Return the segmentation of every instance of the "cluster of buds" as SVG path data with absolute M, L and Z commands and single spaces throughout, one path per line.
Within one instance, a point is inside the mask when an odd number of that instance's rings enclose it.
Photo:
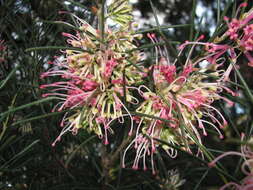
M 143 85 L 138 88 L 139 93 L 144 99 L 136 111 L 141 114 L 154 116 L 153 118 L 143 117 L 134 117 L 138 124 L 134 140 L 127 148 L 124 155 L 133 146 L 136 150 L 136 157 L 133 164 L 133 169 L 138 169 L 140 158 L 143 160 L 143 169 L 147 169 L 145 160 L 149 155 L 151 158 L 151 163 L 153 174 L 155 171 L 153 157 L 160 143 L 156 139 L 164 141 L 173 145 L 177 145 L 189 153 L 193 153 L 191 149 L 192 145 L 198 145 L 198 147 L 202 146 L 202 136 L 208 136 L 206 127 L 213 128 L 218 134 L 220 139 L 224 138 L 220 130 L 227 125 L 227 122 L 219 110 L 212 106 L 212 103 L 217 100 L 223 100 L 230 105 L 234 103 L 219 94 L 224 90 L 229 92 L 233 95 L 236 94 L 225 86 L 224 77 L 224 70 L 220 69 L 219 65 L 210 63 L 207 67 L 201 68 L 198 63 L 208 59 L 205 57 L 192 62 L 190 53 L 183 66 L 179 68 L 176 67 L 178 61 L 177 59 L 172 63 L 167 55 L 166 50 L 161 47 L 156 47 L 156 63 L 149 69 L 152 73 L 155 89 L 156 90 L 152 91 Z M 162 149 L 167 152 L 169 156 L 173 158 L 177 156 L 177 151 L 171 147 L 163 144 Z M 148 34 L 148 36 L 153 43 L 158 43 L 159 41 L 154 34 Z M 187 42 L 180 47 L 179 57 L 182 54 L 184 47 L 190 43 Z M 199 149 L 195 154 L 203 156 L 202 151 Z M 203 38 L 202 36 L 199 40 Z
M 170 190 L 177 190 L 187 181 L 181 177 L 179 172 L 178 169 L 173 169 L 168 171 L 168 178 L 164 179 L 161 180 L 161 185 L 159 185 L 161 189 Z
M 229 38 L 235 45 L 229 47 L 229 49 L 233 49 L 231 54 L 236 54 L 234 53 L 234 49 L 238 49 L 239 51 L 243 53 L 248 60 L 248 65 L 252 67 L 253 67 L 253 58 L 251 54 L 253 53 L 253 24 L 249 24 L 253 19 L 253 9 L 245 13 L 239 18 L 237 18 L 240 11 L 242 7 L 246 7 L 247 3 L 243 2 L 245 3 L 240 4 L 240 5 L 237 10 L 235 16 L 235 18 L 229 19 L 229 18 L 225 16 L 224 19 L 227 24 L 228 29 L 224 34 L 222 37 L 218 37 L 215 41 L 220 43 L 221 41 L 225 40 L 225 38 L 229 37 Z M 236 58 L 236 55 L 234 55 L 233 58 Z
M 253 20 L 253 9 L 245 13 L 238 19 L 236 18 L 240 12 L 241 8 L 247 6 L 247 3 L 241 3 L 236 12 L 235 17 L 230 21 L 229 17 L 224 16 L 224 20 L 226 23 L 228 28 L 226 32 L 221 36 L 215 38 L 214 42 L 209 42 L 205 43 L 203 42 L 199 42 L 199 38 L 197 41 L 193 42 L 186 41 L 185 43 L 181 45 L 181 49 L 188 45 L 201 45 L 205 47 L 206 52 L 206 56 L 201 59 L 206 60 L 212 64 L 221 66 L 225 60 L 229 59 L 231 62 L 236 63 L 237 58 L 242 54 L 249 60 L 248 65 L 252 67 L 253 65 L 253 59 L 252 55 L 253 51 L 253 25 L 249 22 Z M 231 63 L 223 76 L 224 81 L 228 80 L 231 71 L 233 67 Z M 231 41 L 228 43 L 227 38 Z
M 54 65 L 49 71 L 42 73 L 41 78 L 52 76 L 61 76 L 60 81 L 49 84 L 41 85 L 41 88 L 51 88 L 51 92 L 42 95 L 45 97 L 50 96 L 56 96 L 61 102 L 56 105 L 53 110 L 60 111 L 64 109 L 73 110 L 65 115 L 61 123 L 63 130 L 53 144 L 60 140 L 62 135 L 70 130 L 74 135 L 81 127 L 94 132 L 101 138 L 103 138 L 104 143 L 108 145 L 108 131 L 112 132 L 110 125 L 113 121 L 117 120 L 122 123 L 125 116 L 129 116 L 131 119 L 130 135 L 132 133 L 133 127 L 133 120 L 131 114 L 123 103 L 123 99 L 128 102 L 136 105 L 140 102 L 132 95 L 131 86 L 142 81 L 142 77 L 146 74 L 136 69 L 146 70 L 137 64 L 142 58 L 142 54 L 138 51 L 130 51 L 137 48 L 134 44 L 135 37 L 139 39 L 140 35 L 134 33 L 132 26 L 129 21 L 127 25 L 122 25 L 113 31 L 108 25 L 104 25 L 104 31 L 97 30 L 83 20 L 72 14 L 79 26 L 79 31 L 74 35 L 67 33 L 62 34 L 69 39 L 66 41 L 71 45 L 71 49 L 64 51 L 63 55 L 55 59 L 55 61 L 50 63 Z M 66 82 L 61 80 L 66 78 Z
M 221 190 L 223 190 L 234 187 L 235 190 L 249 190 L 253 188 L 253 164 L 252 166 L 253 160 L 253 153 L 252 148 L 248 145 L 242 145 L 241 148 L 241 152 L 237 152 L 233 151 L 226 152 L 219 156 L 211 162 L 209 163 L 209 167 L 214 167 L 217 161 L 226 156 L 233 155 L 241 156 L 244 160 L 243 165 L 242 163 L 241 168 L 242 172 L 247 176 L 242 180 L 241 184 L 238 184 L 234 182 L 230 182 L 225 185 L 222 188 L 221 186 Z M 243 141 L 245 137 L 245 134 L 242 134 L 241 137 L 242 143 L 244 143 Z

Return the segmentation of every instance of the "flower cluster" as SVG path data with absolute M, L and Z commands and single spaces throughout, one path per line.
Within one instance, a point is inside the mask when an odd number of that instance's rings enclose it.
M 241 19 L 239 19 L 233 18 L 230 23 L 228 17 L 225 17 L 224 19 L 227 23 L 228 27 L 228 31 L 225 33 L 229 36 L 230 40 L 232 40 L 237 43 L 237 48 L 240 48 L 241 50 L 247 58 L 249 62 L 248 65 L 252 67 L 253 67 L 253 58 L 251 55 L 253 51 L 253 34 L 252 36 L 253 30 L 253 24 L 249 24 L 249 23 L 253 18 L 253 13 L 251 10 L 243 15 Z M 247 5 L 247 3 L 243 3 L 239 6 L 238 10 L 242 7 L 246 7 Z
M 253 24 L 249 24 L 253 19 L 253 14 L 252 10 L 243 14 L 239 19 L 235 18 L 237 17 L 239 13 L 241 8 L 247 6 L 247 3 L 242 3 L 238 8 L 235 17 L 230 20 L 229 18 L 225 16 L 224 19 L 227 24 L 228 29 L 225 33 L 223 37 L 219 38 L 216 39 L 217 43 L 222 41 L 228 36 L 231 41 L 236 44 L 231 48 L 235 49 L 239 49 L 245 56 L 248 60 L 248 65 L 252 67 L 253 67 L 253 58 L 251 54 L 253 53 Z
M 73 15 L 76 20 L 79 30 L 75 35 L 63 32 L 63 36 L 68 37 L 67 41 L 71 46 L 62 56 L 58 57 L 55 61 L 50 63 L 54 65 L 49 71 L 41 74 L 41 78 L 52 76 L 59 76 L 63 79 L 54 83 L 41 85 L 41 88 L 51 88 L 51 92 L 42 95 L 45 96 L 56 96 L 61 102 L 56 105 L 53 110 L 61 111 L 66 108 L 73 111 L 66 114 L 61 123 L 63 129 L 53 145 L 60 140 L 61 136 L 68 131 L 76 134 L 80 128 L 86 128 L 90 131 L 94 131 L 100 138 L 103 138 L 105 144 L 108 144 L 108 131 L 112 132 L 110 125 L 114 120 L 118 120 L 119 122 L 123 122 L 126 115 L 132 117 L 128 110 L 123 103 L 123 97 L 129 103 L 137 104 L 138 100 L 132 94 L 130 87 L 137 82 L 140 82 L 145 73 L 138 71 L 136 67 L 143 69 L 138 63 L 142 58 L 142 54 L 138 51 L 130 51 L 136 48 L 134 44 L 134 39 L 141 36 L 135 34 L 130 23 L 114 30 L 105 25 L 103 33 L 90 25 L 85 21 Z M 133 120 L 131 119 L 131 128 L 129 133 L 131 134 L 133 129 Z M 127 26 L 129 30 L 125 30 Z
M 180 46 L 181 49 L 188 45 L 201 45 L 205 47 L 206 52 L 206 56 L 202 58 L 206 60 L 210 63 L 215 65 L 219 64 L 220 66 L 228 58 L 231 62 L 236 63 L 237 58 L 242 54 L 249 60 L 248 65 L 252 67 L 253 65 L 253 59 L 252 55 L 253 51 L 253 25 L 249 23 L 253 18 L 253 14 L 252 10 L 243 14 L 239 19 L 236 18 L 240 11 L 242 7 L 246 7 L 248 3 L 241 3 L 237 10 L 234 18 L 230 20 L 226 15 L 223 20 L 226 22 L 228 28 L 226 32 L 221 36 L 215 38 L 214 42 L 209 42 L 205 43 L 203 42 L 199 42 L 199 38 L 196 42 L 191 42 L 187 41 Z M 233 67 L 231 63 L 230 65 L 224 74 L 224 81 L 228 80 L 228 78 Z M 230 41 L 228 43 L 227 39 L 228 37 Z
M 155 91 L 153 92 L 145 86 L 141 86 L 137 89 L 144 100 L 136 111 L 141 114 L 155 116 L 152 118 L 134 118 L 138 123 L 135 138 L 125 151 L 125 154 L 132 145 L 136 150 L 136 157 L 132 167 L 137 170 L 140 158 L 143 158 L 143 168 L 146 169 L 146 157 L 150 154 L 153 173 L 155 172 L 153 160 L 153 155 L 156 151 L 159 144 L 156 140 L 157 139 L 176 145 L 189 152 L 193 153 L 191 149 L 192 144 L 202 145 L 202 136 L 208 136 L 206 127 L 210 127 L 214 129 L 222 140 L 223 136 L 220 130 L 226 126 L 227 122 L 219 110 L 212 106 L 212 103 L 217 100 L 225 100 L 230 106 L 234 103 L 219 94 L 224 90 L 236 95 L 232 91 L 225 86 L 224 77 L 224 72 L 217 64 L 214 68 L 213 63 L 204 68 L 199 67 L 199 63 L 204 59 L 199 59 L 194 62 L 189 55 L 183 67 L 177 69 L 176 64 L 178 60 L 171 63 L 168 56 L 166 56 L 166 50 L 160 47 L 156 49 L 156 57 L 160 57 L 155 64 L 151 66 L 152 75 L 155 87 Z M 177 152 L 172 148 L 163 144 L 162 148 L 173 158 L 177 156 Z M 153 33 L 147 35 L 154 43 L 158 41 Z M 185 48 L 181 46 L 180 51 L 178 57 Z M 198 148 L 197 155 L 202 154 L 202 151 Z
M 125 167 L 125 158 L 127 153 L 132 147 L 135 151 L 135 157 L 132 168 L 137 170 L 142 164 L 143 170 L 147 169 L 147 157 L 151 158 L 152 173 L 155 173 L 154 156 L 159 146 L 172 158 L 177 157 L 177 151 L 172 147 L 176 146 L 183 150 L 204 157 L 201 147 L 203 138 L 211 131 L 217 134 L 221 140 L 223 136 L 221 129 L 227 126 L 227 122 L 220 111 L 214 105 L 214 101 L 223 101 L 232 107 L 232 102 L 222 95 L 224 91 L 234 96 L 237 94 L 227 87 L 227 83 L 232 67 L 232 63 L 227 69 L 224 63 L 227 57 L 231 60 L 237 60 L 237 50 L 241 50 L 249 60 L 252 66 L 252 58 L 250 54 L 253 50 L 253 25 L 248 23 L 252 20 L 253 14 L 249 12 L 240 19 L 233 19 L 230 23 L 228 18 L 225 18 L 228 28 L 224 36 L 216 39 L 214 43 L 208 42 L 202 42 L 205 36 L 200 36 L 196 41 L 192 42 L 187 41 L 179 46 L 179 53 L 173 61 L 166 49 L 160 46 L 161 42 L 154 34 L 146 35 L 155 47 L 155 61 L 149 68 L 145 68 L 139 64 L 143 57 L 136 44 L 134 39 L 142 37 L 135 33 L 133 29 L 131 10 L 127 0 L 114 1 L 109 6 L 105 16 L 105 25 L 96 29 L 85 21 L 73 15 L 78 25 L 78 30 L 75 35 L 63 32 L 63 36 L 68 37 L 67 42 L 71 47 L 60 56 L 56 58 L 51 69 L 41 75 L 41 78 L 59 76 L 59 81 L 49 84 L 40 85 L 44 88 L 52 90 L 42 96 L 56 96 L 60 101 L 52 110 L 57 111 L 68 110 L 61 122 L 63 129 L 53 145 L 60 140 L 61 136 L 70 130 L 75 135 L 80 128 L 95 132 L 108 145 L 108 132 L 112 133 L 111 124 L 115 122 L 124 123 L 124 117 L 130 117 L 131 125 L 129 129 L 129 135 L 133 137 L 123 153 L 123 167 Z M 192 54 L 198 44 L 204 47 L 204 55 L 194 59 Z M 124 104 L 125 101 L 136 105 L 135 116 L 132 115 Z M 148 72 L 152 82 L 153 89 L 148 88 L 144 83 L 143 77 L 146 77 Z M 233 45 L 220 43 L 226 37 L 235 42 Z M 117 25 L 110 26 L 106 20 L 110 18 Z M 158 141 L 163 141 L 171 145 L 162 145 Z M 207 62 L 207 66 L 201 66 L 202 62 Z M 183 53 L 187 59 L 181 58 Z M 239 8 L 247 5 L 243 3 Z M 140 98 L 135 97 L 138 92 Z M 184 50 L 190 49 L 188 53 Z

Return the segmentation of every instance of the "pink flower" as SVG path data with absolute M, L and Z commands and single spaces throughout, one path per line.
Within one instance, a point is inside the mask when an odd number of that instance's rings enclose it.
M 192 48 L 197 45 L 200 45 L 205 46 L 205 49 L 209 54 L 205 56 L 202 60 L 206 60 L 212 64 L 217 64 L 217 60 L 222 56 L 229 50 L 232 52 L 234 52 L 233 48 L 228 45 L 222 44 L 208 43 L 196 41 L 197 42 L 192 42 L 186 41 L 186 42 L 179 46 L 180 51 L 182 51 L 184 50 L 186 46 L 190 45 L 194 45 L 193 46 Z M 231 57 L 234 57 L 234 55 L 231 55 Z M 200 39 L 202 39 L 201 37 Z
M 182 102 L 185 106 L 189 108 L 189 110 L 195 109 L 199 107 L 207 101 L 207 97 L 206 96 L 202 94 L 201 90 L 195 90 L 195 91 L 183 93 L 182 95 L 178 97 L 178 100 Z
M 218 58 L 219 58 L 226 52 L 230 49 L 231 49 L 230 46 L 226 45 L 220 45 L 212 43 L 208 43 L 207 42 L 206 47 L 207 52 L 214 54 L 208 58 L 206 59 L 212 64 L 216 64 Z
M 239 29 L 240 29 L 245 25 L 253 18 L 253 14 L 251 14 L 247 16 L 246 17 L 246 18 L 240 20 L 236 19 L 237 15 L 238 15 L 240 10 L 242 7 L 246 7 L 247 5 L 247 3 L 245 2 L 243 3 L 241 3 L 238 8 L 235 15 L 235 18 L 232 18 L 231 22 L 229 22 L 229 18 L 225 16 L 224 19 L 226 22 L 228 26 L 228 29 L 226 33 L 230 38 L 232 40 L 237 40 L 238 38 L 238 33 Z
M 244 54 L 247 58 L 249 60 L 248 65 L 252 67 L 253 67 L 253 59 L 252 55 L 248 52 L 245 52 Z
M 253 50 L 253 24 L 252 24 L 245 26 L 245 28 L 243 30 L 244 34 L 243 32 L 243 37 L 240 39 L 239 44 L 243 49 L 244 53 L 244 54 L 249 61 L 248 65 L 253 67 L 253 58 L 251 54 L 252 54 Z
M 239 46 L 241 48 L 238 50 L 241 50 L 249 61 L 248 65 L 252 67 L 253 67 L 253 58 L 251 54 L 252 54 L 253 48 L 253 24 L 248 24 L 253 18 L 253 13 L 251 12 L 247 12 L 249 13 L 244 13 L 241 19 L 239 19 L 233 18 L 230 23 L 229 20 L 229 18 L 225 17 L 224 16 L 224 20 L 227 22 L 228 28 L 228 29 L 226 33 L 230 38 L 230 39 L 235 41 Z M 238 14 L 241 8 L 242 7 L 246 7 L 247 5 L 247 3 L 241 3 L 236 13 L 235 17 L 237 17 Z M 239 36 L 241 28 L 242 30 L 243 28 L 243 34 Z
M 160 71 L 167 81 L 169 83 L 170 83 L 175 80 L 174 79 L 176 73 L 176 69 L 175 65 L 160 65 L 162 66 L 158 66 Z
M 116 60 L 115 59 L 111 59 L 107 61 L 105 65 L 105 70 L 103 74 L 106 78 L 109 78 L 110 77 L 115 66 L 118 64 Z
M 189 53 L 185 63 L 181 68 L 176 68 L 177 59 L 172 63 L 166 53 L 166 48 L 158 47 L 155 48 L 157 57 L 154 65 L 150 69 L 152 73 L 154 84 L 154 91 L 143 85 L 138 88 L 138 92 L 142 96 L 144 100 L 136 110 L 137 113 L 144 114 L 151 117 L 144 117 L 138 118 L 138 122 L 135 137 L 125 151 L 123 158 L 123 168 L 126 153 L 132 146 L 136 153 L 132 168 L 137 170 L 141 164 L 144 170 L 147 170 L 146 158 L 150 156 L 151 162 L 152 172 L 155 173 L 154 162 L 154 157 L 159 146 L 173 158 L 177 157 L 177 151 L 169 146 L 161 145 L 155 138 L 176 145 L 181 145 L 183 150 L 193 153 L 189 145 L 195 144 L 202 145 L 202 137 L 208 135 L 206 128 L 209 127 L 215 130 L 221 139 L 224 138 L 221 129 L 227 125 L 227 121 L 219 110 L 211 104 L 216 100 L 227 100 L 219 94 L 223 90 L 230 91 L 223 82 L 222 70 L 220 70 L 216 60 L 226 52 L 230 47 L 226 45 L 218 45 L 211 43 L 196 42 L 186 42 L 181 48 L 178 57 L 181 55 L 186 45 L 192 44 L 193 46 L 190 52 L 192 52 L 195 45 L 198 44 L 206 46 L 210 54 L 201 59 L 212 58 L 211 64 L 216 65 L 215 70 L 209 67 L 203 68 L 198 68 L 199 59 L 194 62 L 191 59 L 191 53 Z M 147 34 L 152 43 L 160 43 L 153 34 Z M 200 148 L 196 155 L 203 155 Z M 216 78 L 209 78 L 208 75 L 216 76 Z M 192 137 L 194 135 L 194 141 Z M 183 125 L 183 127 L 178 126 Z
M 131 85 L 141 81 L 143 76 L 145 76 L 143 66 L 138 65 L 142 57 L 139 51 L 128 53 L 125 51 L 137 48 L 133 42 L 136 36 L 132 30 L 126 30 L 120 26 L 117 30 L 113 30 L 108 26 L 105 27 L 104 44 L 98 39 L 102 39 L 98 30 L 94 28 L 85 21 L 73 14 L 69 13 L 75 19 L 79 29 L 75 34 L 65 33 L 61 34 L 67 38 L 67 42 L 72 48 L 62 51 L 62 55 L 56 58 L 54 62 L 50 62 L 50 69 L 46 72 L 41 74 L 41 79 L 47 77 L 58 76 L 59 81 L 51 84 L 41 85 L 42 90 L 46 88 L 51 92 L 43 94 L 44 97 L 49 96 L 55 96 L 60 102 L 54 106 L 53 111 L 66 109 L 67 111 L 61 122 L 62 131 L 53 144 L 60 140 L 62 135 L 69 131 L 75 134 L 81 128 L 94 132 L 102 139 L 105 144 L 109 144 L 108 135 L 113 132 L 110 127 L 111 123 L 116 120 L 122 124 L 124 121 L 124 117 L 130 117 L 131 125 L 129 132 L 130 136 L 133 131 L 133 119 L 127 107 L 123 104 L 122 99 L 124 94 L 128 103 L 137 104 L 138 100 L 132 95 L 131 89 Z M 138 71 L 135 66 L 143 70 L 143 72 Z M 130 62 L 135 65 L 129 65 Z M 72 26 L 70 23 L 65 24 Z
M 238 38 L 238 34 L 237 33 L 241 26 L 241 21 L 240 21 L 235 18 L 234 17 L 230 23 L 227 23 L 228 27 L 228 29 L 226 33 L 230 38 L 232 40 L 234 40 Z M 226 17 L 223 19 L 226 21 L 228 21 L 228 18 Z
M 94 81 L 90 80 L 85 80 L 82 84 L 82 89 L 85 91 L 90 91 L 94 90 L 98 87 L 98 83 Z
M 193 65 L 191 64 L 187 65 L 186 65 L 183 70 L 180 76 L 187 77 L 194 71 Z

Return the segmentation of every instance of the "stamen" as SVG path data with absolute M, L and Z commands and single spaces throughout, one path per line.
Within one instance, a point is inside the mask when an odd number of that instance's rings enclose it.
M 215 158 L 212 162 L 208 163 L 209 168 L 210 167 L 214 167 L 216 162 L 222 158 L 226 156 L 231 155 L 243 156 L 245 155 L 239 152 L 231 151 L 227 152 L 226 152 L 219 156 Z

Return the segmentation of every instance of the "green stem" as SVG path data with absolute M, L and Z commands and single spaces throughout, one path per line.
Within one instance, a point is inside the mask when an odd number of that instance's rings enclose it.
M 179 24 L 177 25 L 163 26 L 150 28 L 148 29 L 139 30 L 135 32 L 135 34 L 144 33 L 156 31 L 161 29 L 176 28 L 184 27 L 188 27 L 191 25 L 189 24 Z
M 240 81 L 244 87 L 246 92 L 246 94 L 253 105 L 253 96 L 250 89 L 242 76 L 239 70 L 238 70 L 233 62 L 231 62 L 233 65 L 236 73 L 239 78 Z
M 193 40 L 193 36 L 195 23 L 194 23 L 196 8 L 196 0 L 193 0 L 193 4 L 192 7 L 193 7 L 191 15 L 191 22 L 190 33 L 189 40 L 192 41 Z
M 106 0 L 101 0 L 100 9 L 100 14 L 98 15 L 99 17 L 99 28 L 101 39 L 101 40 L 104 44 L 105 30 L 105 6 Z
M 72 47 L 60 46 L 46 46 L 42 47 L 35 47 L 29 48 L 24 51 L 28 52 L 31 51 L 46 50 L 54 49 L 59 50 L 71 50 L 83 52 L 88 52 L 92 54 L 94 52 L 88 51 L 90 50 L 86 50 L 79 48 Z
M 179 58 L 178 55 L 177 50 L 173 47 L 171 43 L 167 38 L 161 29 L 161 26 L 158 19 L 156 10 L 152 2 L 152 0 L 149 0 L 154 16 L 158 30 L 159 34 L 161 35 L 163 39 L 166 43 L 168 51 L 170 49 L 172 54 L 178 59 L 179 63 L 183 64 L 182 63 L 180 56 Z
M 23 109 L 27 108 L 34 105 L 37 105 L 44 102 L 50 101 L 57 98 L 53 97 L 50 97 L 48 98 L 44 98 L 30 103 L 23 105 L 22 105 L 18 107 L 12 108 L 0 114 L 0 120 L 4 118 L 5 116 L 9 114 L 17 111 Z
M 137 112 L 131 112 L 131 115 L 135 115 L 139 116 L 144 117 L 155 119 L 168 123 L 173 123 L 173 121 L 165 119 L 151 115 L 141 113 Z
M 0 90 L 1 90 L 12 76 L 15 75 L 16 72 L 19 67 L 20 66 L 18 66 L 14 68 L 10 73 L 4 80 L 0 81 Z
M 150 48 L 163 45 L 168 45 L 168 42 L 159 42 L 157 43 L 144 45 L 137 48 L 131 49 L 132 50 L 127 50 L 126 53 L 130 53 L 136 51 L 137 50 L 141 50 Z M 180 42 L 174 41 L 170 41 L 169 44 L 180 44 Z

